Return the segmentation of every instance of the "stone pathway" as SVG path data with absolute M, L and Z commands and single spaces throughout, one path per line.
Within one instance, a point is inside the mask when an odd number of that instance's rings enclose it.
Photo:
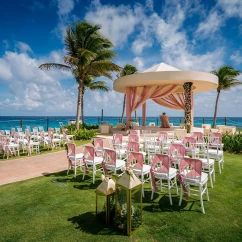
M 62 171 L 67 170 L 68 166 L 66 155 L 66 150 L 57 151 L 57 152 L 40 155 L 33 156 L 22 158 L 11 160 L 5 160 L 0 162 L 0 185 L 21 181 L 45 175 L 45 174 L 49 174 Z M 109 147 L 108 140 L 104 137 L 104 147 Z M 81 154 L 82 150 L 82 146 L 78 146 L 76 152 Z

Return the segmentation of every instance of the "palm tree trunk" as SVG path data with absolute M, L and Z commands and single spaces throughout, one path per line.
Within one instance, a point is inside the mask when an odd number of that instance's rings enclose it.
M 82 99 L 81 95 L 82 96 L 81 84 L 79 82 L 78 90 L 78 94 L 77 105 L 76 120 L 76 130 L 80 129 L 79 128 L 80 113 L 81 109 L 80 111 L 80 106 Z
M 217 113 L 218 103 L 220 92 L 220 90 L 217 90 L 217 95 L 215 107 L 214 116 L 213 125 L 212 125 L 214 129 L 216 126 L 216 121 Z
M 126 94 L 124 94 L 123 107 L 121 121 L 122 124 L 123 122 L 124 114 L 126 102 Z
M 82 88 L 82 94 L 81 99 L 82 97 L 81 106 L 81 112 L 82 120 L 82 124 L 84 124 L 84 88 Z

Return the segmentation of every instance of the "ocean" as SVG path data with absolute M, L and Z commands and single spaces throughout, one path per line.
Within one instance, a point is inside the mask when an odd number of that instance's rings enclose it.
M 22 118 L 22 128 L 25 129 L 27 125 L 31 127 L 38 126 L 43 126 L 46 131 L 48 127 L 51 128 L 60 127 L 59 121 L 66 125 L 71 120 L 75 120 L 75 116 L 48 116 L 50 117 L 42 116 L 0 116 L 0 130 L 9 130 L 13 127 L 15 128 L 20 127 Z M 95 116 L 85 116 L 85 124 L 99 124 L 103 122 L 107 122 L 113 124 L 115 127 L 119 122 L 121 117 L 104 116 L 103 118 Z M 239 129 L 242 129 L 242 117 L 226 117 L 228 118 L 221 117 L 217 117 L 217 125 L 223 125 L 225 124 L 231 126 L 235 126 Z M 209 124 L 213 123 L 213 117 L 194 117 L 194 123 L 196 127 L 201 127 L 202 123 Z M 184 122 L 184 117 L 169 117 L 169 121 L 175 126 L 179 126 L 181 120 Z M 147 126 L 151 122 L 155 122 L 156 125 L 160 125 L 159 117 L 147 117 L 146 122 Z M 139 116 L 137 120 L 141 124 L 143 119 Z M 125 118 L 123 122 L 126 122 Z

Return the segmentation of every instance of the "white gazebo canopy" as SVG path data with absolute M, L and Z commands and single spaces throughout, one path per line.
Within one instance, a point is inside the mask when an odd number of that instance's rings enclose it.
M 211 90 L 216 89 L 218 85 L 218 77 L 210 73 L 205 72 L 189 71 L 183 71 L 162 62 L 140 73 L 135 74 L 121 77 L 115 80 L 113 84 L 113 87 L 116 92 L 126 93 L 126 87 L 151 86 L 155 86 L 176 84 L 181 86 L 174 93 L 184 92 L 182 85 L 186 82 L 192 82 L 193 84 L 192 90 L 195 93 L 203 92 Z
M 126 124 L 128 128 L 131 113 L 141 106 L 142 106 L 142 113 L 143 125 L 145 125 L 146 111 L 146 101 L 150 99 L 159 104 L 166 107 L 178 110 L 184 110 L 187 123 L 192 123 L 193 115 L 193 94 L 212 90 L 217 88 L 218 84 L 218 77 L 212 73 L 193 71 L 183 71 L 162 62 L 140 73 L 124 76 L 119 78 L 114 81 L 113 86 L 114 90 L 121 93 L 126 93 Z

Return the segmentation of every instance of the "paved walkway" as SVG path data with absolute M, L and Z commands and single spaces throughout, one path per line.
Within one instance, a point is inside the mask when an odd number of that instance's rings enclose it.
M 67 169 L 68 165 L 66 155 L 66 150 L 40 155 L 22 158 L 11 160 L 5 160 L 0 162 L 0 185 L 21 181 L 53 173 L 62 171 Z M 78 146 L 76 153 L 82 153 L 82 146 Z M 107 139 L 104 139 L 104 146 L 109 147 Z

